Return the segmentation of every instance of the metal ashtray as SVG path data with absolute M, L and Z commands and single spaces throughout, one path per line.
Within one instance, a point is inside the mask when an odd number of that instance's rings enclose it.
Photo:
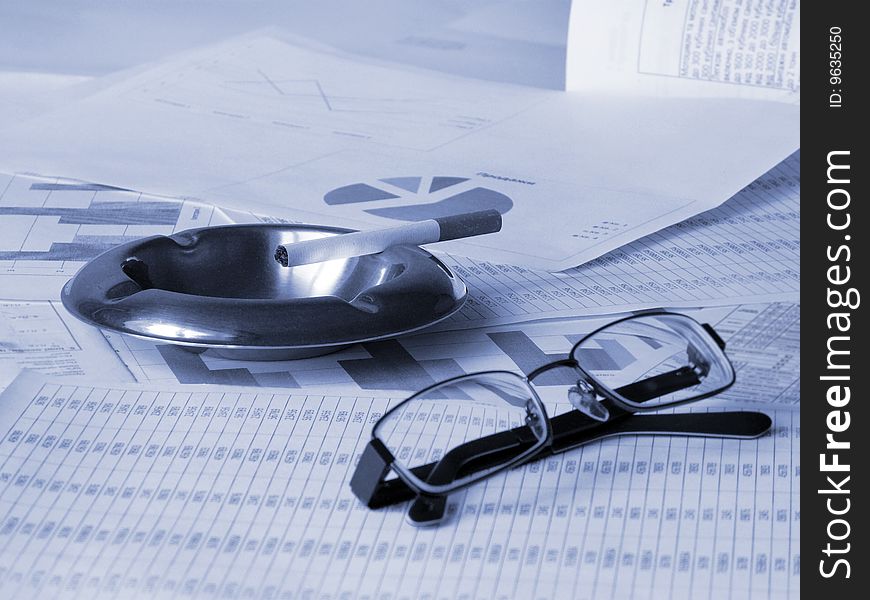
M 90 261 L 65 285 L 60 298 L 70 314 L 93 325 L 157 342 L 167 342 L 200 352 L 207 350 L 222 357 L 255 360 L 282 360 L 322 355 L 359 342 L 398 336 L 430 326 L 456 312 L 467 298 L 467 288 L 460 278 L 434 256 L 417 246 L 395 246 L 382 253 L 289 268 L 282 267 L 272 258 L 277 245 L 351 232 L 347 229 L 309 225 L 264 224 L 211 227 L 187 230 L 172 235 L 145 238 L 113 248 Z

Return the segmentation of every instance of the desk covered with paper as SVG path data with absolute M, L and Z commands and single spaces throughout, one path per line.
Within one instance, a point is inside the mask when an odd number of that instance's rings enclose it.
M 798 597 L 800 509 L 799 99 L 798 4 L 767 12 L 739 4 L 621 2 L 611 8 L 578 1 L 542 3 L 536 11 L 523 2 L 432 9 L 432 24 L 403 13 L 405 31 L 352 32 L 345 22 L 328 27 L 323 6 L 289 24 L 236 36 L 95 79 L 69 77 L 8 96 L 9 115 L 0 126 L 0 416 L 0 593 L 3 597 L 414 598 L 785 598 Z M 497 208 L 505 221 L 501 233 L 429 247 L 468 286 L 468 300 L 459 312 L 426 330 L 396 338 L 369 340 L 331 354 L 296 360 L 238 360 L 95 328 L 73 319 L 60 302 L 62 287 L 86 262 L 121 243 L 193 228 L 238 223 L 296 222 L 369 229 L 487 208 Z M 407 502 L 372 511 L 353 495 L 349 482 L 376 423 L 407 396 L 447 379 L 493 370 L 526 374 L 567 356 L 576 342 L 609 323 L 647 309 L 669 309 L 715 328 L 737 376 L 732 386 L 701 402 L 664 409 L 663 414 L 746 410 L 766 413 L 774 426 L 759 439 L 625 435 L 603 439 L 501 472 L 449 495 L 444 523 L 421 529 L 406 522 Z M 631 345 L 603 344 L 586 356 L 596 373 L 635 361 Z M 708 29 L 716 18 L 746 32 Z M 563 397 L 556 412 L 573 410 Z

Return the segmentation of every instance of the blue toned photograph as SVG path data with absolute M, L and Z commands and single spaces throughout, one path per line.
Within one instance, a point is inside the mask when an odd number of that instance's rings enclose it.
M 592 0 L 36 0 L 0 8 L 0 598 L 31 599 L 493 600 L 796 599 L 800 597 L 800 1 Z

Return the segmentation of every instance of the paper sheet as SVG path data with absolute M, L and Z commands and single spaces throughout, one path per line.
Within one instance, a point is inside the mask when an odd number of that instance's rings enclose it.
M 362 3 L 355 0 L 320 0 L 316 2 L 276 0 L 209 0 L 205 11 L 201 3 L 161 1 L 160 9 L 129 0 L 97 4 L 90 0 L 44 0 L 37 5 L 4 4 L 0 13 L 0 68 L 102 74 L 129 67 L 259 28 L 279 26 L 347 51 L 472 77 L 564 89 L 565 57 L 570 0 L 450 0 L 439 2 L 424 0 L 383 0 Z M 21 24 L 37 24 L 40 36 L 29 34 Z
M 238 361 L 189 352 L 174 346 L 161 345 L 105 331 L 106 337 L 139 382 L 216 384 L 295 388 L 316 386 L 355 394 L 378 389 L 400 389 L 412 392 L 457 375 L 488 370 L 504 370 L 527 373 L 546 363 L 564 357 L 576 341 L 586 333 L 613 320 L 608 318 L 569 319 L 458 331 L 429 333 L 389 340 L 364 343 L 326 356 L 290 361 Z M 684 311 L 700 321 L 712 324 L 728 343 L 727 352 L 737 371 L 737 384 L 722 399 L 792 404 L 799 401 L 799 342 L 800 306 L 790 302 Z
M 439 325 L 442 329 L 463 328 L 565 316 L 594 315 L 658 307 L 693 307 L 760 302 L 798 301 L 800 286 L 800 156 L 798 152 L 745 188 L 721 206 L 628 244 L 582 266 L 554 274 L 524 269 L 513 265 L 493 264 L 462 257 L 448 256 L 443 259 L 469 284 L 470 300 L 461 312 Z
M 576 269 L 554 274 L 442 254 L 432 247 L 467 283 L 471 298 L 461 312 L 438 327 L 447 330 L 555 317 L 602 314 L 664 306 L 689 307 L 799 299 L 800 155 L 799 151 L 744 189 L 720 207 L 643 238 Z M 169 233 L 186 228 L 234 222 L 253 222 L 265 219 L 245 212 L 217 208 L 195 202 L 153 197 L 74 182 L 62 182 L 15 176 L 0 193 L 0 245 L 0 283 L 9 282 L 7 295 L 25 299 L 57 299 L 60 287 L 87 260 L 106 248 L 141 235 Z M 154 213 L 142 212 L 153 205 Z
M 70 89 L 87 82 L 90 78 L 86 76 L 49 73 L 10 71 L 0 70 L 0 129 L 47 111 L 51 108 L 56 108 L 71 93 Z
M 191 196 L 224 206 L 308 221 L 368 228 L 482 207 L 496 207 L 506 212 L 504 231 L 487 237 L 444 245 L 447 252 L 553 271 L 575 266 L 631 241 L 719 204 L 798 148 L 798 108 L 778 103 L 715 99 L 705 100 L 569 94 L 465 79 L 353 57 L 269 38 L 253 36 L 157 65 L 60 110 L 5 131 L 0 167 L 73 177 L 164 195 Z
M 281 27 L 348 52 L 473 78 L 563 90 L 565 83 L 565 61 L 571 0 L 481 0 L 436 3 L 404 0 L 363 4 L 339 0 L 340 8 L 334 2 L 309 3 L 288 22 L 279 22 Z M 345 16 L 335 19 L 338 10 Z
M 151 235 L 166 235 L 190 228 L 260 220 L 249 213 L 217 209 L 211 205 L 178 199 L 161 198 L 79 181 L 0 174 L 0 297 L 22 300 L 59 300 L 60 289 L 87 261 L 113 246 Z
M 793 407 L 767 408 L 775 424 L 773 434 L 751 441 L 649 437 L 617 438 L 559 455 L 489 480 L 451 498 L 452 519 L 438 528 L 416 529 L 405 523 L 402 504 L 392 510 L 368 511 L 350 493 L 347 481 L 372 424 L 391 402 L 383 395 L 346 396 L 204 387 L 63 386 L 28 374 L 0 396 L 0 422 L 4 423 L 0 454 L 0 587 L 8 597 L 227 597 L 335 599 L 429 597 L 635 598 L 694 597 L 787 598 L 799 594 L 799 412 Z
M 99 330 L 78 321 L 69 315 L 59 302 L 23 302 L 0 299 L 0 391 L 13 380 L 20 369 L 31 369 L 47 375 L 67 377 L 77 381 L 100 379 L 108 381 L 129 382 L 136 380 L 118 357 Z
M 593 89 L 632 94 L 646 94 L 661 97 L 729 97 L 765 99 L 793 103 L 800 103 L 800 2 L 792 0 L 765 2 L 682 0 L 614 0 L 605 2 L 574 0 L 571 10 L 566 73 L 567 89 L 589 90 Z

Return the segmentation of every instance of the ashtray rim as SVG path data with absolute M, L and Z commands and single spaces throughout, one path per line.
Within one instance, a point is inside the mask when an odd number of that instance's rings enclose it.
M 119 272 L 123 260 L 114 262 L 118 257 L 135 254 L 136 248 L 159 242 L 162 238 L 191 237 L 204 230 L 254 228 L 283 231 L 296 229 L 322 231 L 339 234 L 354 231 L 346 228 L 308 224 L 287 224 L 263 223 L 259 224 L 233 224 L 188 229 L 168 235 L 144 237 L 115 247 L 94 258 L 66 283 L 61 293 L 61 299 L 64 306 L 74 317 L 93 326 L 155 343 L 164 343 L 192 349 L 197 348 L 233 352 L 309 352 L 308 356 L 327 353 L 355 344 L 389 339 L 414 333 L 436 325 L 458 312 L 467 302 L 469 294 L 468 288 L 463 279 L 439 258 L 426 250 L 417 246 L 399 247 L 390 250 L 396 252 L 406 268 L 394 281 L 417 265 L 416 281 L 424 276 L 432 279 L 436 272 L 439 280 L 435 289 L 442 289 L 438 296 L 431 293 L 432 286 L 425 288 L 428 298 L 443 297 L 449 303 L 441 314 L 437 305 L 431 306 L 431 318 L 425 312 L 420 319 L 404 318 L 400 309 L 380 323 L 372 335 L 353 337 L 339 339 L 325 327 L 326 340 L 313 343 L 261 344 L 242 343 L 215 339 L 200 340 L 146 332 L 122 326 L 133 320 L 115 323 L 95 317 L 101 313 L 110 315 L 111 309 L 121 305 L 89 293 L 82 293 L 81 288 L 86 288 L 87 282 L 76 283 L 80 274 L 85 273 L 92 279 L 105 273 L 117 277 L 111 266 L 117 264 Z M 202 295 L 167 289 L 157 288 L 160 293 L 180 296 L 182 302 L 194 302 L 198 299 L 208 302 L 243 306 L 247 303 L 249 308 L 255 305 L 285 306 L 290 310 L 296 302 L 296 310 L 309 300 L 323 300 L 328 315 L 335 308 L 339 308 L 337 315 L 347 315 L 341 302 L 358 309 L 348 301 L 331 294 L 280 298 L 240 298 Z M 170 323 L 168 327 L 193 328 L 195 321 Z M 313 337 L 314 328 L 300 330 L 300 338 Z M 400 322 L 404 319 L 407 326 L 396 329 L 389 329 L 393 320 Z M 333 321 L 332 327 L 344 326 L 345 322 L 338 318 Z M 379 283 L 368 289 L 377 291 L 382 284 Z M 228 327 L 228 337 L 232 337 L 235 329 Z M 397 296 L 395 291 L 392 298 L 394 308 Z M 258 335 L 266 341 L 272 341 L 265 335 Z M 415 277 L 408 277 L 412 284 Z M 443 289 L 450 289 L 445 296 Z M 355 324 L 359 330 L 361 321 Z

